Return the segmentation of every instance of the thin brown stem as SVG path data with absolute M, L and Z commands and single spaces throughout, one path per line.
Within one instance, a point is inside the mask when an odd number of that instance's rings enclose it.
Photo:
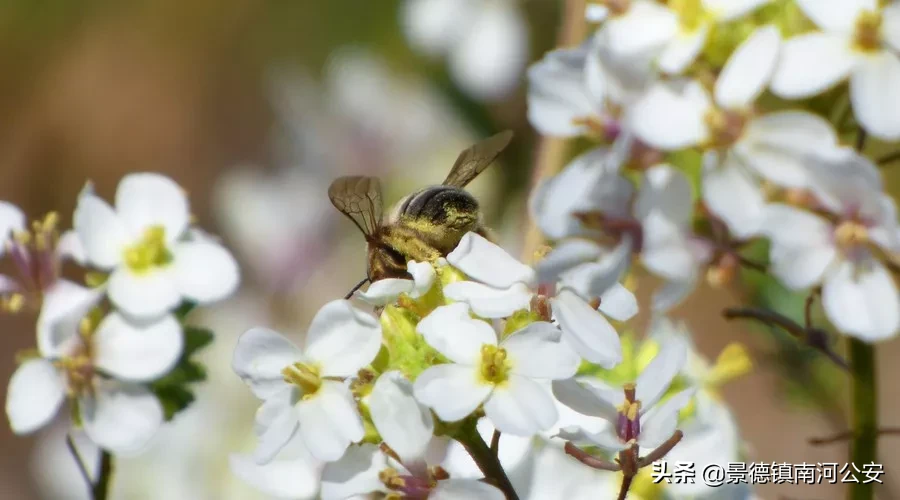
M 101 455 L 100 462 L 100 468 L 98 478 L 92 489 L 93 496 L 93 500 L 106 500 L 109 496 L 109 491 L 113 470 L 113 458 L 111 454 L 104 450 Z
M 499 456 L 499 444 L 501 435 L 500 431 L 495 429 L 493 433 L 490 445 L 490 449 L 495 456 Z
M 75 444 L 70 434 L 67 434 L 65 442 L 70 453 L 73 457 L 81 475 L 90 491 L 93 492 L 94 485 L 89 473 L 80 454 L 77 449 Z
M 891 153 L 886 155 L 876 160 L 876 163 L 881 166 L 896 162 L 896 161 L 900 160 L 900 150 Z
M 622 470 L 621 466 L 617 463 L 609 462 L 603 459 L 594 456 L 579 448 L 571 442 L 566 442 L 564 448 L 565 452 L 587 466 L 597 469 L 615 472 Z

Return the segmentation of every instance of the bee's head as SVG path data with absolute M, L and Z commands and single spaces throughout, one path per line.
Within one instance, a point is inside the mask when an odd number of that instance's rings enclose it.
M 407 260 L 405 256 L 391 246 L 383 242 L 374 241 L 370 241 L 368 248 L 368 259 L 369 257 L 368 274 L 369 280 L 373 282 L 385 278 L 397 278 L 412 279 L 407 270 Z

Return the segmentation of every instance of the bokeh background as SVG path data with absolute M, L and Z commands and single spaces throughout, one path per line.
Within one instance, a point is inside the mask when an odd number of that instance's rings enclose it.
M 253 448 L 251 423 L 257 403 L 230 370 L 230 357 L 237 336 L 251 325 L 268 325 L 299 338 L 313 312 L 357 282 L 364 274 L 363 239 L 329 204 L 325 191 L 332 178 L 353 172 L 382 176 L 387 203 L 418 187 L 440 181 L 460 150 L 497 130 L 512 129 L 517 136 L 500 162 L 472 184 L 490 224 L 508 249 L 522 249 L 529 237 L 526 203 L 535 164 L 556 160 L 556 169 L 582 145 L 542 139 L 527 125 L 525 67 L 555 45 L 576 43 L 589 27 L 570 24 L 583 14 L 583 2 L 552 0 L 459 0 L 454 8 L 431 18 L 399 0 L 260 1 L 256 0 L 143 0 L 128 1 L 6 0 L 0 6 L 0 198 L 19 204 L 32 218 L 57 209 L 68 226 L 78 192 L 88 179 L 102 196 L 111 197 L 119 178 L 131 171 L 157 171 L 169 175 L 188 190 L 199 224 L 220 234 L 243 264 L 243 285 L 236 297 L 193 319 L 214 327 L 218 340 L 205 354 L 210 382 L 198 390 L 198 402 L 161 434 L 145 457 L 121 461 L 114 483 L 116 499 L 247 499 L 259 496 L 229 473 L 228 454 Z M 752 353 L 756 369 L 723 390 L 745 437 L 747 461 L 806 463 L 846 461 L 846 443 L 814 448 L 807 439 L 845 431 L 847 390 L 842 373 L 780 333 L 722 319 L 721 309 L 750 298 L 797 317 L 804 301 L 769 282 L 749 279 L 726 289 L 702 289 L 673 313 L 689 323 L 701 351 L 712 358 L 729 342 L 746 342 Z M 6 425 L 0 427 L 0 497 L 14 499 L 84 499 L 81 481 L 63 443 L 63 426 L 28 438 L 14 437 Z M 900 425 L 898 342 L 888 342 L 879 347 L 881 418 L 884 425 Z M 33 345 L 33 316 L 2 317 L 0 381 L 12 375 L 16 351 Z M 842 498 L 842 486 L 767 485 L 758 488 L 761 498 L 802 500 Z M 880 498 L 900 497 L 900 451 L 887 436 L 880 446 L 887 485 L 879 491 Z M 653 282 L 640 278 L 638 292 L 644 305 Z M 887 170 L 888 185 L 897 187 L 898 176 Z M 650 319 L 641 314 L 639 328 Z

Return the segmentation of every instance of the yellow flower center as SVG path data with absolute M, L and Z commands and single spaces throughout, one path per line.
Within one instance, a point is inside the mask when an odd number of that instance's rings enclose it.
M 856 49 L 865 52 L 873 52 L 881 49 L 881 36 L 882 16 L 880 12 L 864 11 L 857 18 L 855 24 L 855 28 L 853 40 L 853 44 Z
M 304 400 L 313 395 L 318 391 L 322 384 L 322 380 L 317 367 L 299 362 L 297 362 L 282 369 L 282 374 L 285 382 L 298 386 L 302 390 Z
M 511 368 L 511 364 L 507 358 L 507 354 L 506 350 L 495 345 L 488 344 L 484 344 L 481 349 L 482 359 L 480 370 L 480 374 L 484 382 L 487 383 L 498 385 L 506 381 Z
M 682 30 L 689 33 L 693 32 L 710 20 L 712 16 L 707 10 L 703 8 L 702 0 L 669 0 L 669 7 L 678 14 L 680 25 Z
M 126 264 L 132 271 L 139 272 L 145 272 L 157 267 L 163 266 L 172 261 L 172 255 L 166 247 L 165 236 L 165 229 L 161 226 L 151 226 L 145 230 L 144 234 L 139 241 L 125 250 L 124 260 Z
M 728 111 L 715 108 L 708 112 L 705 118 L 706 123 L 709 128 L 711 137 L 709 147 L 716 149 L 728 148 L 738 141 L 741 137 L 748 118 L 745 114 L 733 111 Z
M 835 240 L 840 247 L 847 249 L 866 244 L 869 238 L 867 228 L 858 222 L 854 221 L 844 221 L 838 225 L 834 232 Z
M 67 393 L 69 397 L 76 397 L 93 393 L 94 366 L 87 352 L 80 352 L 78 354 L 60 359 L 55 362 L 56 366 L 65 373 L 68 386 Z

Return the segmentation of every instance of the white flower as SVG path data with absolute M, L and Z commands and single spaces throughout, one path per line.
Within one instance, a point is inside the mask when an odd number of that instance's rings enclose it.
M 441 419 L 450 422 L 462 420 L 483 403 L 486 414 L 500 432 L 523 436 L 532 435 L 555 424 L 558 415 L 553 399 L 538 380 L 555 380 L 571 377 L 577 369 L 580 360 L 569 347 L 558 342 L 559 331 L 555 326 L 544 322 L 533 323 L 507 337 L 498 343 L 497 334 L 488 323 L 469 316 L 469 307 L 463 303 L 455 303 L 450 305 L 439 307 L 420 322 L 417 329 L 429 344 L 449 359 L 451 363 L 430 367 L 415 380 L 415 395 L 420 402 L 432 408 Z
M 205 304 L 231 295 L 239 283 L 237 263 L 225 248 L 207 239 L 184 239 L 189 223 L 188 202 L 182 189 L 170 179 L 158 174 L 142 173 L 128 175 L 122 179 L 117 189 L 115 209 L 88 190 L 80 195 L 74 218 L 75 229 L 84 247 L 87 260 L 90 264 L 110 273 L 108 291 L 111 301 L 127 315 L 143 318 L 157 317 L 178 306 L 183 299 Z
M 515 2 L 507 0 L 406 0 L 402 7 L 402 28 L 413 47 L 429 55 L 448 55 L 451 77 L 467 93 L 478 99 L 491 100 L 502 98 L 515 88 L 528 57 L 527 51 L 528 37 L 526 22 L 520 8 Z
M 873 252 L 873 247 L 878 247 L 890 253 L 900 251 L 900 235 L 894 201 L 882 191 L 879 172 L 872 163 L 849 150 L 841 157 L 829 159 L 821 158 L 814 192 L 825 208 L 835 216 L 833 220 L 787 205 L 775 204 L 767 206 L 764 232 L 771 240 L 770 255 L 774 273 L 788 288 L 802 290 L 821 284 L 823 305 L 828 319 L 842 332 L 869 341 L 881 340 L 895 336 L 900 328 L 900 296 L 892 274 Z
M 797 6 L 823 31 L 800 34 L 785 42 L 782 58 L 772 82 L 772 91 L 781 97 L 791 99 L 805 98 L 828 90 L 849 77 L 850 81 L 850 97 L 854 112 L 862 126 L 873 136 L 886 140 L 900 139 L 900 32 L 900 3 L 893 1 L 882 9 L 878 0 L 797 0 Z
M 805 160 L 809 154 L 837 146 L 837 138 L 830 125 L 822 119 L 806 112 L 787 111 L 758 116 L 753 113 L 753 103 L 765 88 L 777 61 L 780 37 L 774 25 L 759 28 L 735 50 L 717 79 L 712 99 L 698 82 L 690 81 L 677 90 L 668 84 L 658 84 L 631 110 L 631 116 L 636 135 L 646 143 L 664 150 L 675 150 L 698 145 L 705 149 L 702 197 L 710 211 L 725 222 L 732 234 L 742 239 L 759 233 L 765 201 L 757 175 L 776 183 L 788 187 L 806 187 L 810 182 Z
M 609 36 L 609 50 L 621 57 L 640 55 L 649 52 L 655 54 L 658 67 L 664 72 L 671 74 L 680 74 L 692 63 L 703 49 L 710 31 L 717 24 L 736 20 L 750 13 L 769 0 L 691 0 L 666 6 L 647 0 L 638 0 L 626 3 L 628 6 L 624 12 L 611 12 L 601 30 Z
M 415 261 L 409 261 L 407 265 L 407 271 L 413 279 L 387 278 L 373 282 L 366 291 L 356 291 L 355 296 L 368 303 L 375 306 L 383 306 L 394 302 L 401 294 L 405 294 L 414 299 L 420 297 L 429 291 L 435 280 L 436 274 L 433 266 L 427 262 L 419 263 Z
M 578 440 L 585 439 L 592 444 L 614 452 L 628 448 L 634 440 L 643 448 L 650 450 L 657 448 L 672 436 L 676 429 L 679 410 L 689 403 L 694 393 L 693 389 L 681 391 L 657 405 L 673 379 L 681 370 L 686 360 L 687 350 L 684 342 L 673 339 L 662 344 L 658 353 L 637 378 L 636 382 L 618 388 L 614 388 L 592 377 L 579 377 L 553 383 L 553 392 L 560 402 L 585 415 L 603 418 L 610 424 L 598 433 L 583 429 L 574 434 L 564 431 L 560 433 L 561 437 L 577 436 Z
M 358 371 L 373 360 L 381 345 L 381 327 L 377 320 L 351 306 L 346 300 L 335 300 L 323 306 L 312 320 L 302 351 L 278 333 L 264 328 L 252 328 L 239 338 L 232 363 L 233 370 L 248 384 L 255 395 L 263 400 L 256 419 L 259 444 L 255 455 L 258 463 L 266 464 L 285 446 L 295 432 L 299 432 L 306 446 L 315 458 L 326 462 L 339 459 L 350 443 L 360 441 L 365 431 L 352 394 L 346 383 L 334 379 L 355 376 Z
M 369 444 L 351 448 L 339 461 L 328 464 L 323 473 L 322 498 L 337 500 L 375 492 L 399 494 L 406 497 L 439 499 L 452 498 L 502 499 L 503 495 L 499 489 L 473 479 L 446 477 L 433 467 L 439 454 L 431 453 L 439 439 L 433 436 L 434 424 L 430 410 L 415 400 L 413 386 L 399 371 L 390 371 L 381 375 L 375 383 L 368 400 L 372 420 L 389 451 L 390 455 Z
M 307 499 L 317 498 L 320 484 L 323 464 L 311 456 L 300 435 L 296 433 L 270 463 L 258 464 L 251 455 L 233 454 L 229 457 L 230 469 L 234 475 L 247 484 L 264 493 L 278 498 Z
M 17 434 L 32 433 L 48 424 L 68 397 L 76 404 L 81 423 L 88 436 L 101 447 L 117 454 L 131 454 L 141 451 L 163 422 L 163 410 L 157 398 L 144 383 L 163 376 L 173 367 L 181 354 L 183 340 L 180 326 L 171 314 L 153 322 L 130 323 L 118 313 L 111 313 L 95 326 L 83 318 L 102 296 L 101 292 L 86 289 L 63 281 L 47 293 L 38 323 L 38 347 L 41 357 L 25 361 L 15 372 L 9 383 L 6 408 L 12 429 Z
M 589 291 L 563 285 L 557 293 L 550 293 L 551 288 L 534 290 L 527 285 L 535 281 L 535 273 L 533 269 L 516 260 L 501 248 L 475 233 L 467 233 L 455 250 L 448 255 L 447 261 L 476 281 L 464 281 L 452 283 L 444 287 L 444 293 L 447 298 L 468 304 L 476 315 L 488 318 L 499 318 L 508 317 L 518 310 L 528 309 L 536 294 L 549 301 L 553 318 L 559 323 L 564 341 L 575 349 L 578 354 L 592 362 L 611 367 L 621 361 L 621 350 L 615 330 L 606 318 L 579 295 Z M 600 311 L 616 319 L 625 320 L 637 313 L 637 303 L 632 293 L 613 280 L 598 294 L 600 298 Z

